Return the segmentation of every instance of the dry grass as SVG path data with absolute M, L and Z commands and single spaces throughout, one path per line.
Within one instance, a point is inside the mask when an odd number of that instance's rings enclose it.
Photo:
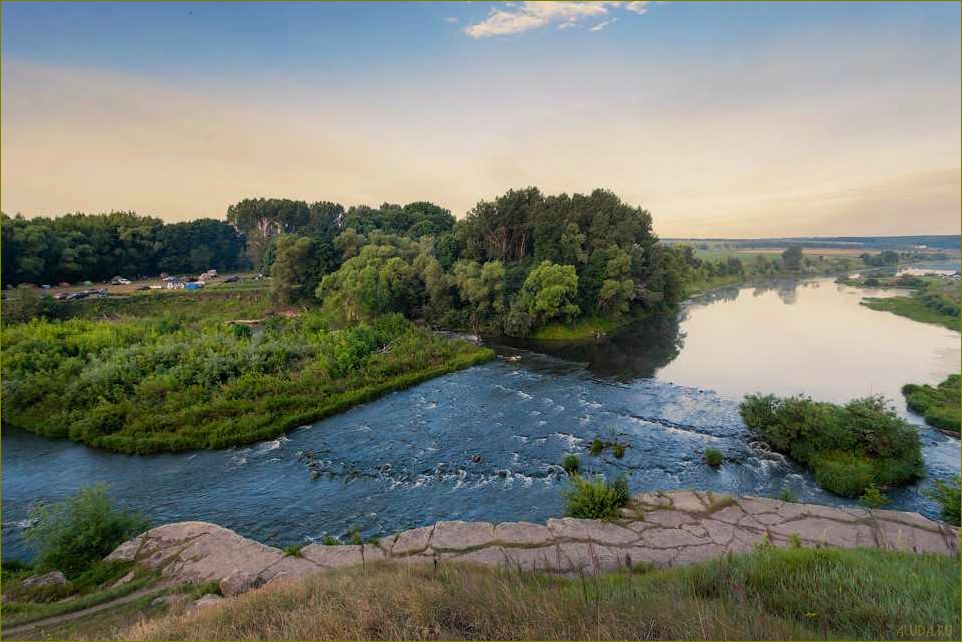
M 123 639 L 195 640 L 452 639 L 797 639 L 899 637 L 895 625 L 947 619 L 958 630 L 958 561 L 925 556 L 815 550 L 765 551 L 688 568 L 635 574 L 621 573 L 595 578 L 565 578 L 452 564 L 438 566 L 377 565 L 329 573 L 258 590 L 199 613 L 176 615 L 138 624 L 123 633 Z M 893 576 L 909 571 L 926 582 L 893 584 Z

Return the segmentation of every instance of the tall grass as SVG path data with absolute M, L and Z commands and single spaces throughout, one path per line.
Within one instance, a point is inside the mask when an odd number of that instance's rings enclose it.
M 333 572 L 248 593 L 223 605 L 194 614 L 176 615 L 136 625 L 124 633 L 124 639 L 197 640 L 256 639 L 287 640 L 346 639 L 736 639 L 909 638 L 913 626 L 941 624 L 951 637 L 959 632 L 959 559 L 869 550 L 762 549 L 746 555 L 718 559 L 692 567 L 635 573 L 624 572 L 595 577 L 567 578 L 454 564 L 427 566 L 376 564 Z

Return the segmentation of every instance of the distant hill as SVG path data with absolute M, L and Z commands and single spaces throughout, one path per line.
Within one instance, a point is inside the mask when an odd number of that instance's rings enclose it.
M 960 251 L 960 236 L 956 235 L 919 235 L 915 236 L 845 236 L 823 237 L 779 237 L 755 239 L 720 238 L 702 238 L 696 239 L 668 238 L 662 239 L 669 243 L 686 242 L 698 243 L 707 242 L 730 244 L 735 247 L 754 248 L 795 245 L 803 247 L 836 248 L 863 248 L 867 250 L 880 249 L 917 249 L 921 248 Z

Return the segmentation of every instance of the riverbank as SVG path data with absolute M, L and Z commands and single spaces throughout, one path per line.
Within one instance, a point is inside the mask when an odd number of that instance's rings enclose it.
M 939 623 L 958 625 L 958 530 L 911 513 L 790 503 L 766 498 L 682 491 L 636 495 L 615 522 L 550 518 L 545 525 L 529 523 L 440 522 L 357 545 L 328 546 L 316 544 L 285 551 L 252 541 L 211 523 L 187 522 L 160 526 L 118 547 L 108 558 L 160 574 L 164 587 L 208 585 L 210 610 L 195 607 L 129 632 L 136 638 L 235 639 L 235 622 L 278 621 L 279 600 L 287 602 L 280 612 L 314 608 L 314 623 L 326 621 L 317 605 L 331 602 L 301 601 L 318 587 L 353 586 L 348 592 L 333 591 L 337 602 L 351 595 L 370 604 L 386 599 L 384 588 L 420 576 L 422 587 L 453 577 L 464 578 L 463 590 L 489 600 L 492 581 L 509 582 L 520 598 L 534 599 L 535 584 L 544 592 L 536 603 L 567 610 L 570 595 L 581 601 L 582 590 L 611 601 L 610 589 L 624 586 L 623 598 L 659 601 L 665 627 L 683 594 L 682 611 L 710 608 L 721 613 L 738 601 L 743 613 L 746 595 L 765 596 L 768 617 L 751 626 L 808 627 L 812 611 L 829 626 L 867 627 L 858 617 L 868 603 L 881 611 L 870 614 L 883 637 L 901 637 L 893 627 L 937 614 Z M 275 629 L 265 624 L 263 638 L 356 637 L 341 628 Z M 406 595 L 395 594 L 392 612 L 414 617 L 412 586 Z M 629 617 L 627 601 L 608 603 L 615 623 Z M 394 637 L 371 629 L 357 637 Z M 541 574 L 574 575 L 583 579 L 548 578 Z M 510 627 L 507 637 L 532 637 Z M 790 591 L 796 597 L 783 603 L 780 591 Z M 17 629 L 4 631 L 5 637 L 19 638 Z M 849 582 L 854 572 L 861 580 L 857 588 Z M 906 576 L 893 584 L 890 577 L 902 573 Z M 305 620 L 307 613 L 284 617 Z M 741 585 L 749 594 L 731 591 Z M 450 637 L 462 636 L 452 628 Z
M 462 340 L 445 340 L 415 326 L 397 315 L 388 315 L 373 322 L 328 331 L 326 320 L 314 311 L 291 317 L 274 317 L 256 330 L 201 319 L 195 322 L 158 317 L 112 321 L 69 320 L 61 323 L 40 321 L 4 327 L 3 422 L 49 437 L 65 437 L 92 446 L 132 455 L 227 447 L 275 438 L 287 431 L 426 380 L 493 359 L 493 351 Z

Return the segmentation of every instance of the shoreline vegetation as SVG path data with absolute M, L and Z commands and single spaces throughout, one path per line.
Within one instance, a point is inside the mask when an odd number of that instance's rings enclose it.
M 956 437 L 960 436 L 962 419 L 960 411 L 960 402 L 962 402 L 962 393 L 960 393 L 960 374 L 952 374 L 935 387 L 929 385 L 907 384 L 902 388 L 902 392 L 905 397 L 908 408 L 913 412 L 923 416 L 927 424 Z
M 860 302 L 871 310 L 890 312 L 919 322 L 938 325 L 957 332 L 960 332 L 960 283 L 957 278 L 941 275 L 930 275 L 918 276 L 912 275 L 888 276 L 868 274 L 855 277 L 838 278 L 838 282 L 855 287 L 872 288 L 904 288 L 912 291 L 908 296 L 880 297 L 866 297 Z

